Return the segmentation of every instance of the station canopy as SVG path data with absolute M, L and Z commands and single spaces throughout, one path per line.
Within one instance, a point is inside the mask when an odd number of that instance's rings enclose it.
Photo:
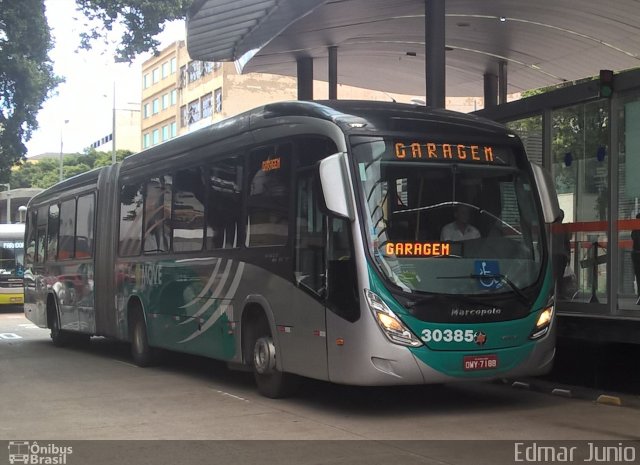
M 314 79 L 328 80 L 328 47 L 337 46 L 339 83 L 378 90 L 414 95 L 425 95 L 425 0 L 196 0 L 190 10 L 187 22 L 187 46 L 192 59 L 211 61 L 236 61 L 243 72 L 259 72 L 296 76 L 298 58 L 313 57 Z M 563 83 L 598 74 L 600 69 L 624 70 L 640 66 L 640 3 L 635 0 L 445 0 L 446 96 L 483 96 L 483 75 L 497 75 L 500 62 L 507 62 L 508 83 L 507 94 Z

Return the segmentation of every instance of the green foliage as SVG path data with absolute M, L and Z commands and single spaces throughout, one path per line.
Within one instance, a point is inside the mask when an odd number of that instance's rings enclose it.
M 41 159 L 35 162 L 23 161 L 18 164 L 18 168 L 11 172 L 10 182 L 11 188 L 27 188 L 32 187 L 47 188 L 53 185 L 59 181 L 59 158 Z M 65 179 L 99 167 L 111 165 L 111 152 L 98 152 L 91 148 L 84 154 L 65 155 L 63 161 L 63 173 Z M 133 153 L 127 150 L 118 150 L 116 153 L 116 160 L 120 161 Z
M 105 41 L 107 34 L 113 30 L 116 25 L 122 25 L 124 29 L 120 44 L 116 51 L 116 61 L 123 62 L 131 62 L 139 53 L 152 50 L 156 53 L 159 42 L 154 38 L 163 30 L 165 22 L 185 18 L 188 9 L 194 0 L 75 0 L 78 8 L 94 25 L 86 32 L 81 33 L 81 49 L 91 49 L 93 42 L 101 39 Z
M 4 181 L 8 179 L 11 166 L 26 154 L 25 142 L 29 140 L 33 132 L 38 126 L 36 116 L 44 101 L 61 81 L 54 73 L 48 53 L 52 46 L 50 30 L 45 17 L 44 0 L 0 0 L 0 180 Z

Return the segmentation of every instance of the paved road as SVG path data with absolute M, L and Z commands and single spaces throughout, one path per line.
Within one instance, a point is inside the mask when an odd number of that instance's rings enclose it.
M 143 439 L 207 440 L 211 439 L 344 440 L 370 440 L 362 447 L 369 451 L 373 440 L 558 440 L 562 441 L 595 439 L 640 440 L 640 409 L 608 406 L 586 401 L 521 390 L 497 383 L 470 383 L 433 386 L 382 388 L 354 388 L 309 381 L 296 398 L 272 401 L 257 394 L 250 374 L 230 371 L 222 364 L 197 357 L 169 353 L 161 367 L 142 369 L 130 364 L 127 345 L 95 337 L 88 346 L 59 349 L 52 346 L 47 331 L 31 325 L 20 313 L 0 313 L 0 439 L 10 440 Z M 297 454 L 312 446 L 291 446 Z

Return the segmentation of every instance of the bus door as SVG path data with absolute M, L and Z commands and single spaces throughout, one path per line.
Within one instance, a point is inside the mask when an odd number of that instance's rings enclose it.
M 294 279 L 293 289 L 291 294 L 292 324 L 289 334 L 285 333 L 280 337 L 286 369 L 302 375 L 320 379 L 328 379 L 326 336 L 326 257 L 328 220 L 326 216 L 320 212 L 317 201 L 313 166 L 297 171 L 295 185 Z

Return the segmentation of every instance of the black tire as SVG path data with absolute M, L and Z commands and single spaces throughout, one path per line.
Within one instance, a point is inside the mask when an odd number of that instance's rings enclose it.
M 266 321 L 262 321 L 254 326 L 251 358 L 253 367 L 254 376 L 259 392 L 266 397 L 271 398 L 283 398 L 291 396 L 297 391 L 300 381 L 299 377 L 292 374 L 279 371 L 276 366 L 275 362 L 277 355 L 271 334 Z
M 132 318 L 130 330 L 131 338 L 131 352 L 132 358 L 135 364 L 140 367 L 146 367 L 154 365 L 156 362 L 156 350 L 150 347 L 148 341 L 146 325 L 143 317 L 140 311 L 136 311 Z
M 49 308 L 49 318 L 50 336 L 55 347 L 64 347 L 70 344 L 72 338 L 70 333 L 61 329 L 60 324 L 58 313 L 56 308 Z

